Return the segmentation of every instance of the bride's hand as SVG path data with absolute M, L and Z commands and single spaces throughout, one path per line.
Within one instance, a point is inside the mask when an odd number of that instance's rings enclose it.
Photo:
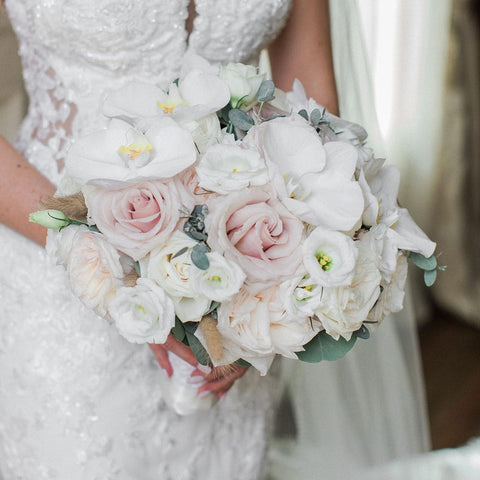
M 161 344 L 149 344 L 149 346 L 153 352 L 159 364 L 166 372 L 169 377 L 171 377 L 173 373 L 173 369 L 168 358 L 168 351 L 170 351 L 194 367 L 198 367 L 198 362 L 191 349 L 178 340 L 171 334 L 169 334 L 165 343 Z
M 247 368 L 235 364 L 209 369 L 209 367 L 200 367 L 196 358 L 191 349 L 176 339 L 171 333 L 164 344 L 149 344 L 159 364 L 167 373 L 169 377 L 174 373 L 170 362 L 168 358 L 168 351 L 170 351 L 188 363 L 197 368 L 191 373 L 192 377 L 203 377 L 204 383 L 199 387 L 198 392 L 200 394 L 205 391 L 215 393 L 219 399 L 229 390 L 236 380 L 245 374 Z
M 199 395 L 203 392 L 212 392 L 220 399 L 233 385 L 235 381 L 243 376 L 247 372 L 247 367 L 240 366 L 235 364 L 231 364 L 226 366 L 216 367 L 209 374 L 204 376 L 206 383 L 199 387 L 198 391 Z M 191 376 L 200 375 L 201 371 L 197 369 Z

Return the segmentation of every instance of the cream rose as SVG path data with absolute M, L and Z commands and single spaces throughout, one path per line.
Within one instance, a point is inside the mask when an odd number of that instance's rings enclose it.
M 279 201 L 270 187 L 252 187 L 251 188 L 211 200 L 208 204 L 210 213 L 205 220 L 205 225 L 208 236 L 208 242 L 212 249 L 221 253 L 228 259 L 238 264 L 247 276 L 247 282 L 251 285 L 258 283 L 261 289 L 289 278 L 294 275 L 301 262 L 301 244 L 304 237 L 304 224 L 290 213 Z
M 123 285 L 124 272 L 122 266 L 120 254 L 105 238 L 102 234 L 82 229 L 77 231 L 67 258 L 66 267 L 73 293 L 100 316 L 106 316 L 109 304 L 115 296 L 117 289 Z
M 291 358 L 297 358 L 294 353 L 303 350 L 303 345 L 309 342 L 318 332 L 320 327 L 317 321 L 312 324 L 306 316 L 299 317 L 288 314 L 285 310 L 279 288 L 275 286 L 254 295 L 249 294 L 246 290 L 242 290 L 230 301 L 222 303 L 218 310 L 218 328 L 224 340 L 226 361 L 233 361 L 239 358 L 249 361 L 261 374 L 265 375 L 276 353 Z
M 89 212 L 89 218 L 113 245 L 136 260 L 140 259 L 156 246 L 164 243 L 175 229 L 182 210 L 190 211 L 194 202 L 180 183 L 173 180 L 165 181 L 148 181 L 118 189 L 104 189 L 100 187 L 85 186 L 83 190 Z
M 137 343 L 164 343 L 171 329 L 175 324 L 175 314 L 173 302 L 159 286 L 151 280 L 144 278 L 139 278 L 135 287 L 123 287 L 118 290 L 116 295 L 109 305 L 109 312 L 120 334 L 130 342 Z
M 351 285 L 345 286 L 324 288 L 323 293 L 322 303 L 314 312 L 328 334 L 337 339 L 341 336 L 349 341 L 353 332 L 359 329 L 377 300 L 380 292 L 381 275 L 377 267 L 376 254 L 369 248 L 361 245 Z

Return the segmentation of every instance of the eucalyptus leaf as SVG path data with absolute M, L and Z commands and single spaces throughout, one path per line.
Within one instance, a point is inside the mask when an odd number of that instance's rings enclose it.
M 311 123 L 315 126 L 319 124 L 321 121 L 323 117 L 323 116 L 319 109 L 315 109 L 311 112 L 310 119 Z
M 307 110 L 303 109 L 302 109 L 297 113 L 301 116 L 307 121 L 309 121 L 309 118 Z
M 187 231 L 184 230 L 185 233 L 191 238 L 197 241 L 201 241 L 200 242 L 207 240 L 208 236 L 204 233 L 203 233 L 192 228 Z
M 176 258 L 184 254 L 188 249 L 188 247 L 185 247 L 181 249 L 175 253 L 172 257 L 172 259 Z
M 225 107 L 224 106 L 220 112 L 221 119 L 226 123 L 230 122 L 229 117 L 229 112 L 231 109 L 230 103 L 229 105 L 228 103 Z
M 260 86 L 260 87 L 257 93 L 257 100 L 260 102 L 268 102 L 274 99 L 275 87 L 274 82 L 271 80 L 264 80 Z
M 205 244 L 200 243 L 193 247 L 191 255 L 191 259 L 194 265 L 198 268 L 202 270 L 207 270 L 210 264 L 208 258 L 206 254 L 207 252 L 207 248 Z
M 347 341 L 341 336 L 338 341 L 333 338 L 324 331 L 322 331 L 308 343 L 304 346 L 305 350 L 302 352 L 297 352 L 297 357 L 304 362 L 313 363 L 317 363 L 323 360 L 334 361 L 341 358 L 352 349 L 357 339 L 356 335 L 352 335 L 351 340 Z
M 220 304 L 220 302 L 214 301 L 212 301 L 209 308 L 205 314 L 203 315 L 208 315 L 212 313 Z
M 175 317 L 175 325 L 172 329 L 172 333 L 175 337 L 178 340 L 182 342 L 184 339 L 186 335 L 185 329 L 182 323 L 178 317 Z
M 201 343 L 194 334 L 186 330 L 186 335 L 189 345 L 193 352 L 196 358 L 201 365 L 210 365 L 210 360 L 209 356 L 207 352 Z
M 237 365 L 244 367 L 251 367 L 251 364 L 248 362 L 242 359 L 238 359 L 238 360 L 234 362 Z
M 429 287 L 433 285 L 434 284 L 437 277 L 437 270 L 435 269 L 433 270 L 426 270 L 424 273 L 424 281 L 426 286 Z
M 238 129 L 243 131 L 247 131 L 254 125 L 254 121 L 248 114 L 241 110 L 237 109 L 233 109 L 228 112 L 229 119 L 233 126 Z
M 357 338 L 363 339 L 365 340 L 370 338 L 370 333 L 368 329 L 365 325 L 362 325 L 359 330 L 355 331 L 354 334 Z
M 415 252 L 411 252 L 409 257 L 415 265 L 424 270 L 432 270 L 436 269 L 437 265 L 437 258 L 433 255 L 427 258 L 423 255 Z
M 140 265 L 138 261 L 137 261 L 135 262 L 134 263 L 134 267 L 135 271 L 139 277 L 141 276 L 141 272 Z

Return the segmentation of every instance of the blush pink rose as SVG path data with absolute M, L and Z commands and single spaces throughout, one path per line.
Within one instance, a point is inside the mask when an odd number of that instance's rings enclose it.
M 171 180 L 159 181 L 148 181 L 118 189 L 108 189 L 86 185 L 83 190 L 88 208 L 90 222 L 95 225 L 116 248 L 137 260 L 143 257 L 154 248 L 167 240 L 176 227 L 182 211 L 191 211 L 194 204 L 193 199 L 179 182 Z
M 247 276 L 247 282 L 253 290 L 275 284 L 294 275 L 301 262 L 301 244 L 304 237 L 304 224 L 288 211 L 277 198 L 270 186 L 253 187 L 208 201 L 209 213 L 205 221 L 209 244 L 213 250 L 221 252 L 226 258 L 234 261 L 241 267 Z

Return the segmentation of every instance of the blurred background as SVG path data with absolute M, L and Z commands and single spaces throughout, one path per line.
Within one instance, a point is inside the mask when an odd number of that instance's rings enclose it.
M 431 427 L 432 449 L 461 446 L 476 436 L 480 436 L 480 277 L 477 273 L 480 263 L 480 0 L 358 0 L 372 75 L 378 117 L 385 143 L 387 159 L 401 168 L 403 181 L 399 201 L 411 211 L 417 222 L 438 244 L 437 251 L 444 252 L 439 263 L 449 265 L 431 289 L 424 288 L 422 278 L 411 276 L 417 314 Z M 16 41 L 4 11 L 0 15 L 0 57 L 3 67 L 0 71 L 0 133 L 12 141 L 26 108 Z

